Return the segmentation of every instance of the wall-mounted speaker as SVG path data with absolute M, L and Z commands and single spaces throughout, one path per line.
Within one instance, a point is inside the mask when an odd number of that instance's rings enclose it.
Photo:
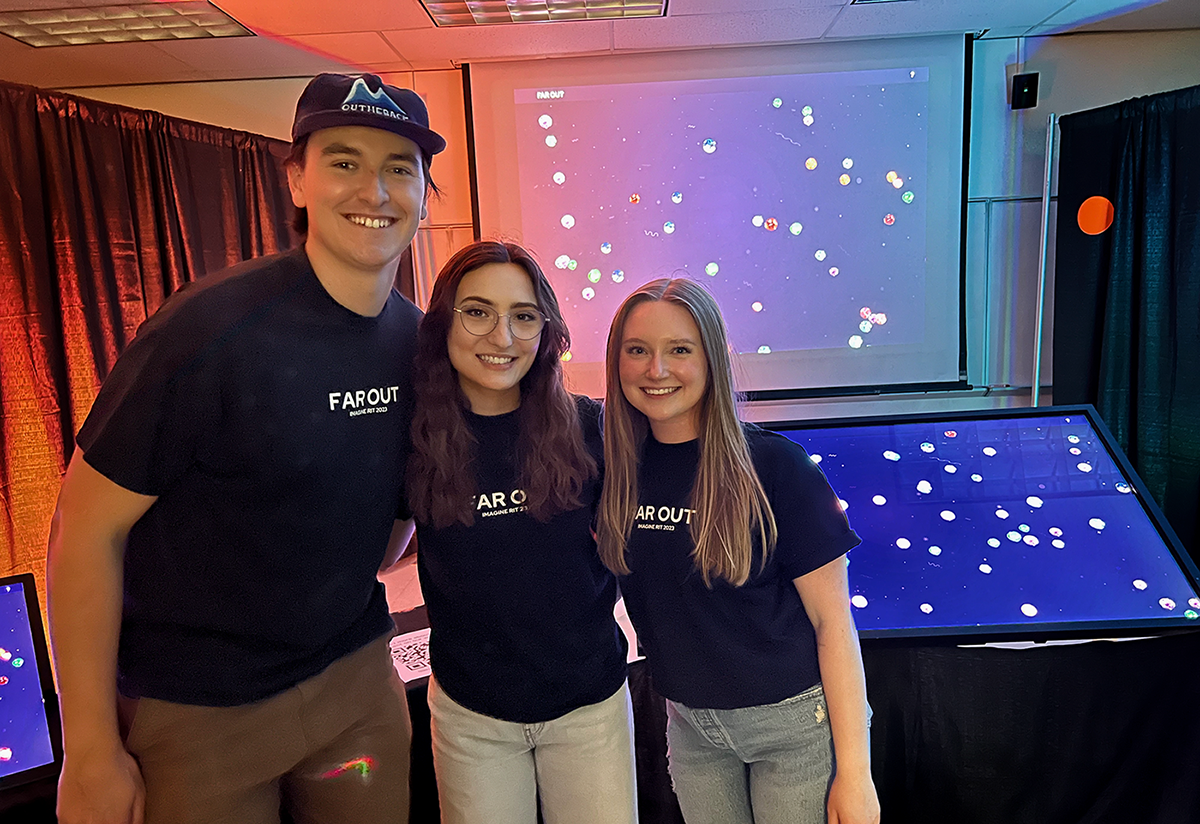
M 1035 72 L 1029 73 L 1017 74 L 1012 77 L 1011 98 L 1011 109 L 1015 110 L 1032 108 L 1037 105 L 1039 73 Z

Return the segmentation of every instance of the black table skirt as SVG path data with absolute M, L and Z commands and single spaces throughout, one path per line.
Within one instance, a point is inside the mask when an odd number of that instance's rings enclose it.
M 873 718 L 871 734 L 873 773 L 887 824 L 1200 824 L 1200 631 L 1149 639 L 1039 647 L 1023 650 L 942 646 L 929 642 L 864 642 L 863 654 Z M 666 767 L 665 711 L 643 660 L 631 665 L 629 679 L 634 709 L 640 820 L 644 824 L 683 824 Z M 438 810 L 429 744 L 425 683 L 408 685 L 414 727 L 412 824 L 437 824 Z M 423 610 L 396 616 L 401 632 L 423 627 Z
M 871 745 L 874 777 L 888 824 L 1200 824 L 1200 632 L 1118 643 L 1104 642 L 1023 650 L 967 649 L 924 642 L 899 644 L 864 643 L 864 662 L 874 715 Z M 634 662 L 629 673 L 635 720 L 641 824 L 678 824 L 681 820 L 666 770 L 665 713 L 643 662 Z M 413 724 L 411 824 L 436 824 L 438 819 L 436 784 L 432 766 L 425 682 L 407 685 Z M 32 824 L 54 821 L 54 782 L 46 781 L 0 792 L 0 820 Z M 394 616 L 402 633 L 424 626 L 424 609 Z

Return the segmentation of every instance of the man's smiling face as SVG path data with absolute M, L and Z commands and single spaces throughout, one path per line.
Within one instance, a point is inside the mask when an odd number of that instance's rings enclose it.
M 374 275 L 395 264 L 414 237 L 425 211 L 427 188 L 419 148 L 412 140 L 387 131 L 363 126 L 346 126 L 319 130 L 309 137 L 303 166 L 289 166 L 289 183 L 294 204 L 308 212 L 308 235 L 306 243 L 310 256 L 335 262 L 341 267 Z

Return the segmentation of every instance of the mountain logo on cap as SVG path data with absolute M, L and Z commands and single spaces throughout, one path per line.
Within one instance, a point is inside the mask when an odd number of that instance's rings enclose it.
M 406 121 L 411 120 L 406 112 L 389 97 L 382 87 L 376 92 L 371 91 L 362 77 L 355 80 L 349 92 L 341 105 L 341 110 L 349 112 L 362 112 L 392 119 Z

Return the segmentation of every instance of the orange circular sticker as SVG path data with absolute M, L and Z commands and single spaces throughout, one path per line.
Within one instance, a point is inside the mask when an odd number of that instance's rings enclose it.
M 1078 212 L 1077 219 L 1080 230 L 1089 235 L 1099 235 L 1105 231 L 1111 226 L 1114 216 L 1114 207 L 1111 201 L 1102 196 L 1093 196 L 1085 199 Z

